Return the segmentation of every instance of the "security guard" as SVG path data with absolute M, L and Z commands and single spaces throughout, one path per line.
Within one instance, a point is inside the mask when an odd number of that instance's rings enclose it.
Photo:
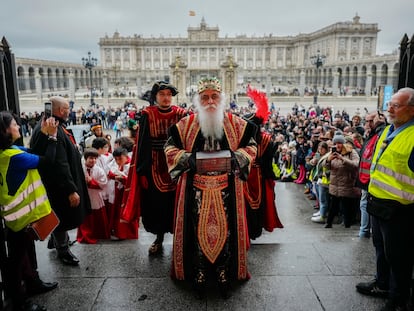
M 22 230 L 29 224 L 47 215 L 51 212 L 51 207 L 44 187 L 37 169 L 29 169 L 26 175 L 16 191 L 11 186 L 9 190 L 8 184 L 5 180 L 9 173 L 9 169 L 10 163 L 14 157 L 25 152 L 19 149 L 6 149 L 0 151 L 0 215 L 5 221 L 6 226 L 15 232 Z
M 403 88 L 393 95 L 388 105 L 388 117 L 391 125 L 385 128 L 377 143 L 373 157 L 370 172 L 371 179 L 369 186 L 368 212 L 372 215 L 373 242 L 376 249 L 377 271 L 375 281 L 357 284 L 357 289 L 360 293 L 373 296 L 389 296 L 389 300 L 382 310 L 412 310 L 409 305 L 410 289 L 413 268 L 414 248 L 414 232 L 412 228 L 414 219 L 414 88 Z
M 44 165 L 48 160 L 53 162 L 56 152 L 56 140 L 57 122 L 52 118 L 42 121 L 41 129 L 42 133 L 41 139 L 45 142 L 46 149 L 45 158 L 28 153 L 26 148 L 13 145 L 13 143 L 21 137 L 20 128 L 13 115 L 8 112 L 0 112 L 0 215 L 4 220 L 8 229 L 7 236 L 8 253 L 5 286 L 8 295 L 13 303 L 13 310 L 46 310 L 46 308 L 26 300 L 27 296 L 46 292 L 57 287 L 57 282 L 48 283 L 41 280 L 38 276 L 35 247 L 33 239 L 26 229 L 27 225 L 51 212 L 51 207 L 37 169 L 40 165 Z M 21 286 L 24 280 L 25 286 Z

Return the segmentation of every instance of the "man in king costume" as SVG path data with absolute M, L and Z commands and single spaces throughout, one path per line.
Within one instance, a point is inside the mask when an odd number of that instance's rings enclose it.
M 193 280 L 198 297 L 202 298 L 205 292 L 207 276 L 210 272 L 214 273 L 222 296 L 227 297 L 230 280 L 246 280 L 250 278 L 247 268 L 247 253 L 249 242 L 243 188 L 243 183 L 247 178 L 257 150 L 254 138 L 257 129 L 253 124 L 225 111 L 224 97 L 221 93 L 221 82 L 215 78 L 204 78 L 198 82 L 198 94 L 194 101 L 198 113 L 186 117 L 170 128 L 170 135 L 165 146 L 168 170 L 173 180 L 178 178 L 173 243 L 172 277 L 179 280 Z

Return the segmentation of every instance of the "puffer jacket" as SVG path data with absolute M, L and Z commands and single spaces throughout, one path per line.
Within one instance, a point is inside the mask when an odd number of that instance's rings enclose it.
M 341 153 L 343 160 L 338 159 L 334 159 L 330 162 L 326 161 L 326 166 L 330 171 L 330 178 L 329 193 L 337 197 L 358 197 L 360 194 L 359 189 L 355 185 L 356 180 L 358 175 L 358 169 L 359 157 L 358 153 L 354 150 L 352 146 L 348 144 L 344 144 Z

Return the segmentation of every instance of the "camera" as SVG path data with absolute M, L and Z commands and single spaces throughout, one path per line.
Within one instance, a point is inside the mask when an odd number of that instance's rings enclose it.
M 52 116 L 52 103 L 50 102 L 45 102 L 44 105 L 44 118 L 46 119 Z
M 332 147 L 332 153 L 336 153 L 337 152 L 337 148 L 335 147 L 336 146 Z

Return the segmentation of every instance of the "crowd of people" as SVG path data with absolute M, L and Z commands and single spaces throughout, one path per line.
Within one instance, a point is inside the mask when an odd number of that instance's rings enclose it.
M 52 97 L 52 117 L 46 120 L 39 115 L 36 125 L 29 129 L 29 122 L 3 111 L 0 120 L 1 143 L 0 156 L 6 159 L 1 165 L 1 173 L 8 176 L 18 169 L 22 177 L 18 180 L 5 179 L 7 186 L 1 185 L 0 211 L 11 234 L 12 246 L 23 238 L 26 246 L 14 253 L 10 279 L 19 276 L 20 287 L 14 282 L 10 292 L 16 310 L 44 310 L 44 307 L 14 299 L 18 295 L 31 296 L 30 284 L 36 280 L 37 288 L 34 292 L 44 292 L 56 288 L 57 283 L 41 282 L 36 271 L 34 243 L 10 222 L 10 209 L 24 209 L 25 201 L 16 207 L 11 207 L 28 185 L 27 177 L 34 169 L 46 194 L 46 201 L 61 220 L 48 242 L 48 249 L 55 249 L 58 259 L 65 265 L 78 266 L 79 260 L 71 251 L 68 230 L 77 229 L 76 242 L 94 244 L 103 239 L 121 240 L 137 239 L 140 218 L 145 230 L 156 236 L 148 251 L 149 256 L 162 256 L 165 233 L 173 233 L 171 278 L 192 282 L 198 299 L 204 297 L 210 276 L 214 276 L 220 295 L 229 297 L 231 281 L 247 281 L 250 277 L 247 265 L 247 257 L 250 241 L 259 237 L 263 230 L 270 231 L 284 227 L 275 207 L 275 181 L 301 183 L 308 198 L 315 201 L 314 210 L 310 209 L 309 220 L 329 228 L 341 222 L 346 229 L 358 223 L 360 238 L 373 238 L 377 259 L 377 274 L 373 282 L 357 284 L 356 290 L 363 294 L 390 298 L 382 310 L 409 310 L 410 284 L 414 258 L 412 247 L 414 234 L 410 227 L 414 204 L 414 148 L 411 133 L 414 129 L 414 89 L 402 88 L 391 98 L 386 117 L 381 110 L 352 115 L 315 105 L 308 108 L 293 106 L 290 114 L 280 115 L 273 104 L 269 107 L 266 94 L 250 87 L 245 90 L 253 104 L 243 108 L 236 105 L 227 106 L 220 81 L 215 77 L 200 79 L 193 105 L 187 109 L 172 104 L 172 99 L 179 91 L 167 81 L 157 81 L 149 93 L 149 105 L 141 109 L 130 106 L 106 111 L 92 108 L 83 120 L 91 123 L 91 132 L 81 153 L 73 136 L 66 125 L 80 121 L 67 99 L 58 96 Z M 17 148 L 14 144 L 20 137 L 19 124 L 23 136 L 30 136 L 30 149 Z M 114 145 L 103 129 L 115 129 L 117 133 Z M 23 155 L 32 158 L 30 168 L 18 162 Z M 124 128 L 129 128 L 129 135 L 117 134 Z M 27 268 L 31 266 L 31 276 L 23 275 Z

